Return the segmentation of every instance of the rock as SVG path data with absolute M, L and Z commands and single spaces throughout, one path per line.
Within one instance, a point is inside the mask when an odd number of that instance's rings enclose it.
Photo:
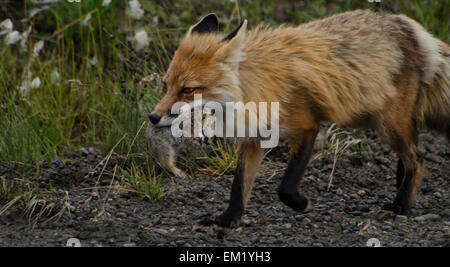
M 367 194 L 365 190 L 360 190 L 356 193 L 360 196 L 363 196 Z
M 125 247 L 136 247 L 136 243 L 126 243 L 122 246 Z
M 336 194 L 339 196 L 343 195 L 343 190 L 339 188 L 336 190 Z
M 434 196 L 438 198 L 442 198 L 442 193 L 438 192 L 436 192 L 432 194 L 434 195 Z
M 116 213 L 117 218 L 118 217 L 122 217 L 123 218 L 127 217 L 127 214 L 124 212 L 120 212 Z
M 175 243 L 176 245 L 181 246 L 185 244 L 187 242 L 184 240 L 176 240 Z
M 378 192 L 377 195 L 379 198 L 384 198 L 388 197 L 388 193 L 384 190 L 382 190 Z
M 161 234 L 165 235 L 169 233 L 167 230 L 159 228 L 155 228 L 157 229 L 153 229 L 153 231 L 158 233 Z
M 282 226 L 287 229 L 288 229 L 292 228 L 292 224 L 291 223 L 287 223 Z
M 426 220 L 424 216 L 418 216 L 414 218 L 414 221 L 418 222 L 422 222 Z
M 397 215 L 395 218 L 401 221 L 407 221 L 408 219 L 408 217 L 403 215 Z
M 437 214 L 434 214 L 431 213 L 416 217 L 413 219 L 418 222 L 429 221 L 437 221 L 441 219 L 441 216 Z
M 444 217 L 449 216 L 450 216 L 450 209 L 444 209 L 446 210 L 442 210 L 440 213 L 440 215 Z

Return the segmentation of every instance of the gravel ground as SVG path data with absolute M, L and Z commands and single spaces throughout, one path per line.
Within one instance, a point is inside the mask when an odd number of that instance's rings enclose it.
M 84 149 L 62 160 L 55 160 L 51 163 L 43 162 L 40 171 L 40 185 L 47 188 L 50 181 L 57 195 L 67 196 L 67 212 L 57 219 L 46 221 L 49 217 L 42 216 L 37 224 L 32 227 L 29 218 L 23 216 L 18 209 L 11 208 L 0 217 L 0 246 L 65 246 L 69 238 L 78 238 L 83 246 L 304 246 L 366 246 L 367 239 L 378 238 L 383 246 L 450 246 L 450 205 L 448 195 L 450 171 L 450 148 L 445 138 L 422 132 L 420 148 L 425 158 L 426 172 L 410 217 L 397 216 L 380 208 L 385 204 L 391 202 L 395 195 L 395 177 L 396 157 L 386 145 L 382 145 L 372 132 L 366 131 L 367 141 L 371 148 L 371 152 L 345 153 L 337 161 L 332 188 L 327 191 L 333 160 L 332 156 L 313 161 L 308 167 L 300 189 L 312 199 L 312 209 L 305 213 L 297 213 L 282 204 L 276 194 L 284 169 L 287 148 L 282 146 L 271 152 L 264 161 L 240 227 L 235 229 L 219 229 L 211 227 L 197 228 L 196 223 L 206 217 L 218 214 L 226 208 L 232 181 L 231 175 L 213 179 L 201 173 L 187 179 L 166 180 L 170 193 L 159 201 L 151 202 L 124 190 L 120 182 L 112 177 L 114 164 L 110 160 L 103 175 L 98 179 L 103 165 L 95 168 L 104 157 L 95 149 Z M 0 176 L 10 180 L 16 178 L 15 164 L 3 164 L 0 168 Z

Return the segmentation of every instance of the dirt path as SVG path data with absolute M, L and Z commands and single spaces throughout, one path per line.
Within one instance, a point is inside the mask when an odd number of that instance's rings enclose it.
M 377 238 L 383 246 L 450 246 L 450 211 L 449 192 L 450 164 L 450 148 L 446 139 L 428 134 L 421 134 L 421 149 L 425 158 L 427 171 L 417 195 L 415 206 L 410 217 L 398 216 L 380 209 L 382 205 L 391 201 L 394 196 L 396 158 L 386 145 L 382 145 L 372 133 L 367 132 L 371 152 L 347 153 L 338 159 L 331 190 L 326 192 L 333 161 L 332 157 L 313 161 L 307 169 L 301 188 L 313 201 L 312 209 L 306 213 L 297 213 L 284 206 L 278 199 L 277 188 L 286 164 L 278 160 L 286 157 L 285 149 L 281 148 L 270 153 L 257 179 L 251 199 L 240 228 L 229 230 L 207 228 L 195 229 L 194 224 L 207 216 L 216 215 L 225 208 L 233 177 L 227 176 L 216 179 L 202 176 L 176 180 L 169 185 L 172 192 L 160 201 L 149 202 L 133 194 L 114 189 L 119 181 L 111 179 L 113 164 L 106 166 L 105 173 L 98 182 L 99 190 L 93 190 L 100 170 L 89 174 L 103 157 L 94 150 L 87 150 L 62 161 L 43 164 L 40 171 L 43 185 L 51 181 L 56 193 L 63 197 L 68 192 L 67 208 L 71 212 L 65 212 L 60 219 L 44 223 L 46 217 L 42 216 L 35 229 L 30 229 L 28 220 L 12 208 L 0 217 L 0 246 L 65 246 L 69 238 L 78 238 L 83 246 L 365 246 L 369 238 Z M 15 176 L 14 165 L 4 164 L 0 169 L 0 175 L 12 180 Z

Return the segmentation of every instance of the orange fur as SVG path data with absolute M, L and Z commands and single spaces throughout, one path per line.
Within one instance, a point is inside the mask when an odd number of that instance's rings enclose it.
M 303 162 L 309 158 L 309 153 L 300 153 L 299 149 L 309 150 L 321 121 L 329 121 L 353 127 L 371 127 L 377 130 L 399 155 L 406 172 L 400 178 L 400 192 L 394 203 L 400 213 L 407 212 L 412 202 L 423 173 L 423 167 L 417 151 L 417 126 L 428 126 L 450 135 L 450 63 L 449 48 L 447 44 L 434 38 L 416 22 L 402 15 L 392 15 L 358 10 L 303 24 L 297 27 L 282 26 L 272 29 L 263 24 L 248 32 L 246 20 L 229 39 L 217 32 L 197 33 L 192 26 L 174 56 L 164 79 L 167 86 L 167 93 L 153 111 L 161 116 L 168 113 L 172 104 L 178 101 L 191 102 L 194 94 L 182 94 L 182 88 L 187 86 L 196 88 L 195 92 L 202 93 L 203 99 L 224 102 L 230 101 L 255 102 L 280 102 L 280 131 L 292 140 L 294 159 L 302 164 L 302 169 L 290 168 L 285 176 L 288 185 L 292 175 L 302 175 L 304 169 Z M 302 196 L 294 196 L 290 190 L 281 190 L 285 201 L 294 205 L 304 201 Z M 255 177 L 247 177 L 248 183 L 244 183 L 244 203 Z M 260 113 L 259 116 L 268 116 L 269 113 Z M 253 174 L 255 169 L 246 167 Z

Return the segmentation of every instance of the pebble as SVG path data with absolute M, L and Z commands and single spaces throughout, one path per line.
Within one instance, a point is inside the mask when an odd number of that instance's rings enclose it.
M 378 192 L 377 195 L 377 196 L 381 198 L 385 198 L 388 197 L 388 193 L 386 191 L 382 190 Z
M 431 213 L 416 217 L 413 219 L 418 222 L 429 221 L 437 221 L 441 219 L 441 216 L 437 214 L 434 214 Z
M 418 200 L 413 217 L 397 216 L 391 212 L 379 211 L 381 206 L 391 201 L 394 196 L 394 177 L 387 183 L 378 178 L 387 176 L 378 169 L 378 163 L 373 167 L 376 175 L 371 175 L 367 168 L 350 168 L 344 157 L 339 162 L 342 166 L 337 170 L 336 177 L 353 176 L 360 178 L 361 183 L 350 182 L 343 179 L 337 180 L 330 193 L 326 190 L 328 186 L 328 175 L 323 174 L 324 166 L 320 161 L 313 161 L 306 180 L 311 182 L 311 186 L 302 189 L 314 200 L 313 209 L 307 213 L 294 213 L 279 201 L 276 191 L 282 173 L 278 174 L 279 169 L 274 168 L 274 176 L 266 181 L 272 174 L 271 166 L 256 182 L 254 194 L 250 202 L 250 206 L 243 222 L 244 226 L 238 230 L 227 232 L 222 240 L 217 239 L 218 234 L 216 229 L 206 227 L 204 231 L 191 232 L 192 224 L 207 216 L 212 217 L 226 208 L 222 195 L 228 203 L 231 199 L 228 193 L 233 180 L 229 175 L 213 182 L 208 179 L 186 183 L 177 179 L 175 187 L 186 188 L 175 193 L 169 193 L 162 200 L 152 203 L 143 200 L 132 194 L 127 195 L 126 200 L 110 195 L 106 217 L 96 224 L 91 223 L 92 216 L 98 214 L 97 204 L 103 205 L 103 199 L 94 198 L 86 211 L 79 201 L 88 196 L 91 191 L 76 191 L 80 185 L 60 175 L 64 172 L 56 171 L 58 177 L 42 172 L 46 182 L 58 178 L 62 182 L 54 187 L 60 195 L 65 195 L 65 190 L 71 191 L 73 217 L 63 216 L 60 226 L 44 225 L 37 229 L 39 244 L 62 243 L 72 236 L 81 239 L 82 245 L 95 238 L 100 240 L 92 245 L 120 245 L 127 247 L 155 245 L 186 246 L 265 246 L 270 245 L 295 246 L 307 244 L 317 247 L 328 246 L 364 245 L 368 238 L 373 237 L 383 237 L 382 245 L 403 246 L 418 245 L 443 246 L 448 245 L 445 239 L 450 237 L 450 209 L 445 202 L 439 203 L 447 197 L 446 184 L 442 177 L 437 177 L 438 182 L 428 181 L 432 183 L 429 190 Z M 80 173 L 81 188 L 92 186 L 99 172 L 83 180 L 83 175 L 89 171 L 88 167 L 96 162 L 86 162 L 79 160 L 79 167 L 57 161 L 53 162 L 55 168 L 61 166 Z M 11 236 L 1 236 L 0 246 L 12 243 L 19 244 L 20 237 L 15 232 L 22 233 L 19 227 L 6 220 L 10 228 L 16 230 Z M 360 230 L 364 227 L 367 219 L 372 223 L 364 234 L 370 237 L 361 236 Z M 56 227 L 62 236 L 51 236 L 45 243 L 43 238 L 54 232 Z M 102 176 L 100 184 L 104 181 L 109 185 L 110 179 Z M 367 152 L 368 158 L 373 163 L 373 152 Z M 373 146 L 384 158 L 383 149 Z M 25 237 L 23 245 L 34 245 L 29 243 Z M 107 170 L 110 171 L 114 165 L 108 164 Z M 387 155 L 386 159 L 391 158 L 390 149 Z M 367 175 L 373 176 L 373 180 L 367 179 Z M 437 223 L 427 223 L 437 219 Z M 431 169 L 433 176 L 436 170 Z M 121 225 L 125 219 L 127 224 Z M 168 184 L 170 190 L 173 184 Z
M 153 231 L 158 233 L 161 234 L 165 235 L 169 233 L 167 230 L 159 228 L 155 228 L 157 229 L 153 229 Z
M 440 214 L 440 215 L 445 217 L 446 216 L 450 216 L 450 209 L 445 209 L 441 211 Z
M 187 242 L 184 240 L 176 240 L 175 243 L 176 245 L 181 246 L 185 244 Z
M 123 218 L 127 217 L 127 214 L 124 212 L 117 212 L 116 215 L 118 217 L 122 217 Z

